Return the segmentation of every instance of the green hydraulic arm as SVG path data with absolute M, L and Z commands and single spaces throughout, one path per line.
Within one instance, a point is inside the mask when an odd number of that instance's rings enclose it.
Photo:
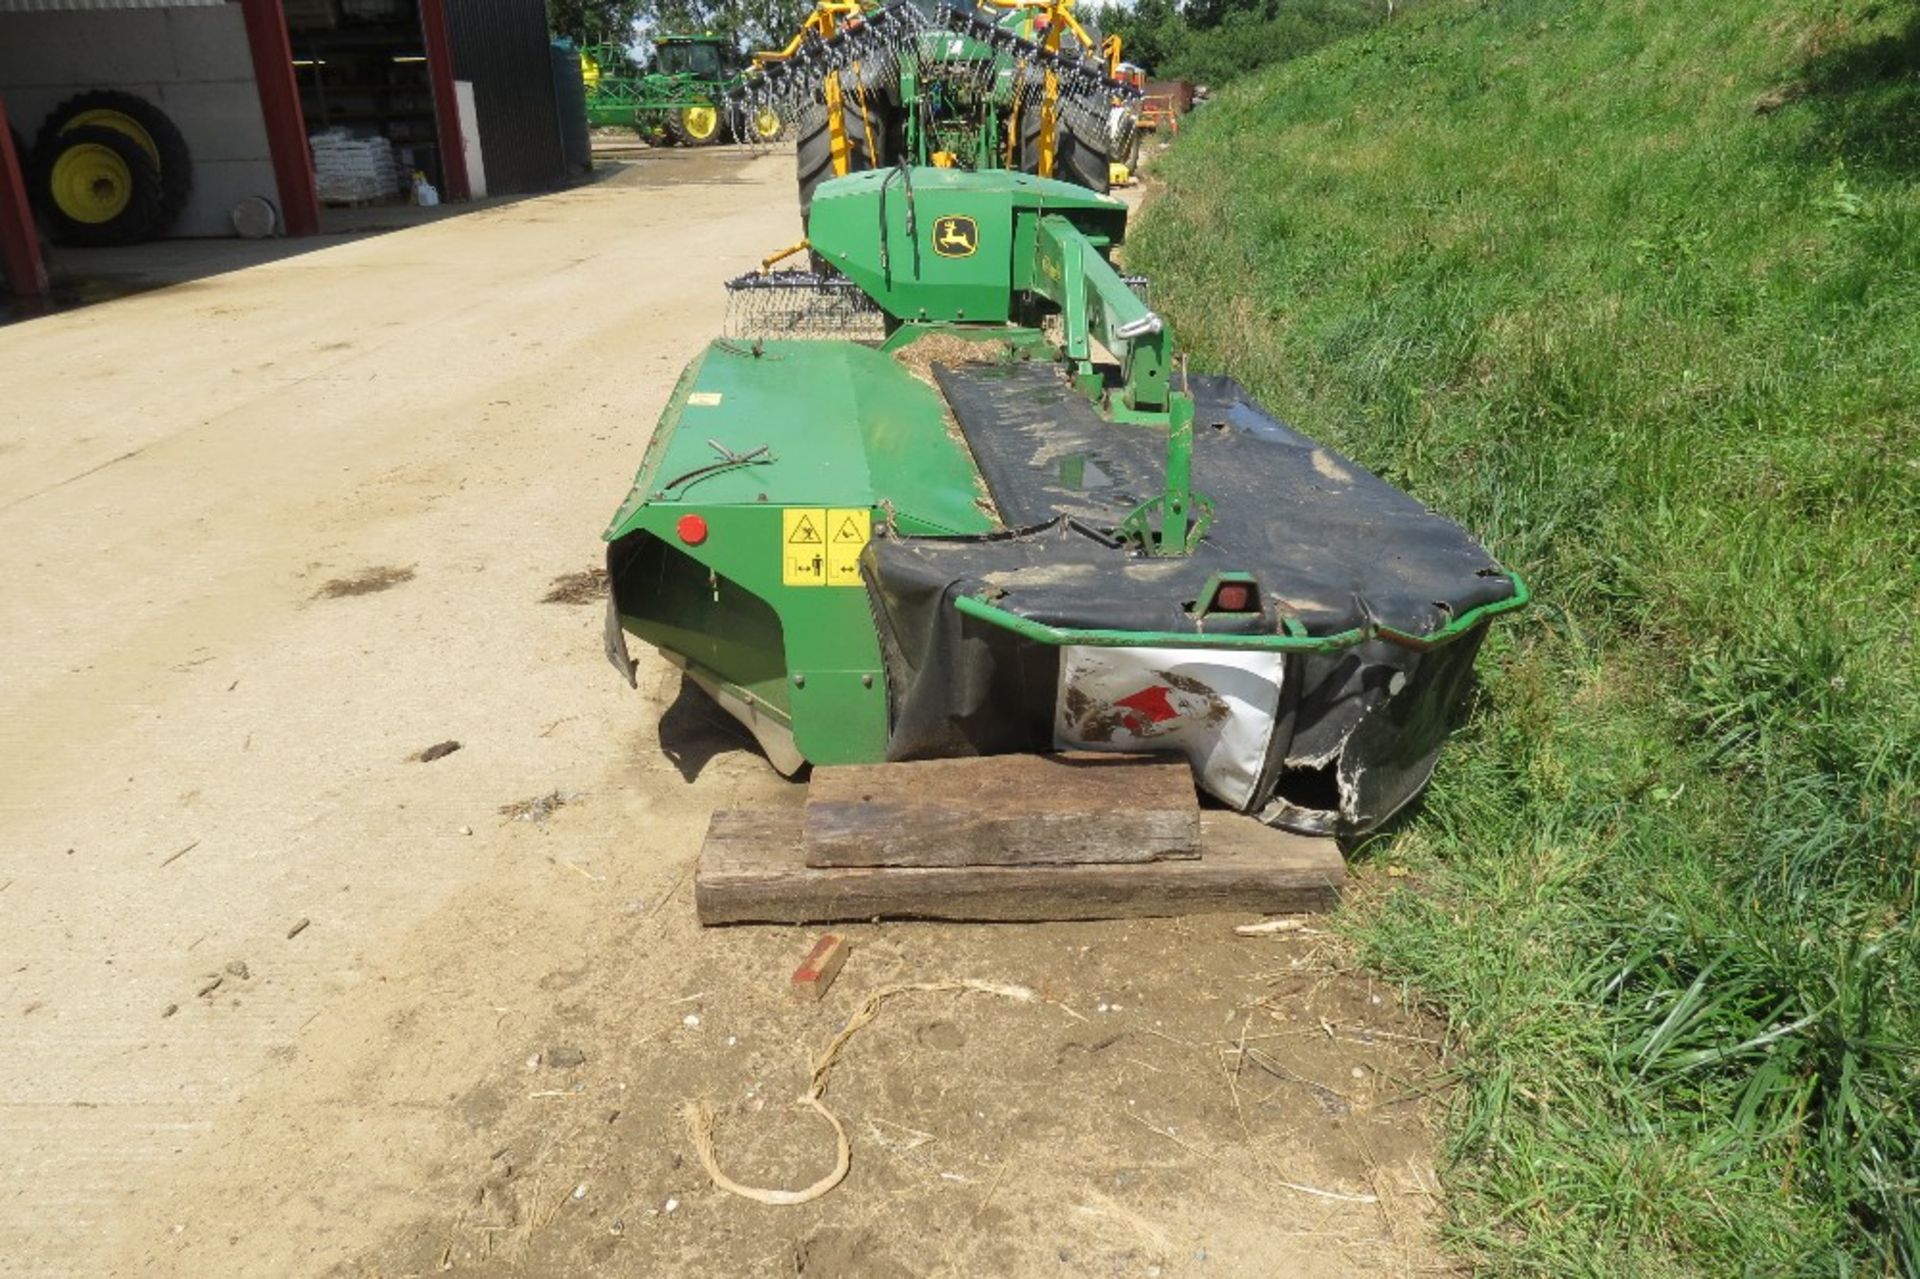
M 1043 213 L 1038 221 L 1031 289 L 1060 308 L 1065 338 L 1065 355 L 1079 389 L 1104 404 L 1113 421 L 1163 427 L 1169 432 L 1162 493 L 1140 505 L 1123 520 L 1120 531 L 1152 556 L 1184 556 L 1196 547 L 1213 519 L 1212 501 L 1191 489 L 1194 404 L 1189 396 L 1170 388 L 1170 337 L 1162 321 L 1117 273 L 1104 254 L 1105 240 L 1087 235 L 1067 217 Z M 1091 348 L 1096 340 L 1120 361 L 1121 387 L 1108 393 Z

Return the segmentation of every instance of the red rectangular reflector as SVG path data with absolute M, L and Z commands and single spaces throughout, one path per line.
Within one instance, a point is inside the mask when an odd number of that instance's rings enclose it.
M 1239 613 L 1255 611 L 1252 587 L 1243 583 L 1225 583 L 1217 588 L 1210 611 Z

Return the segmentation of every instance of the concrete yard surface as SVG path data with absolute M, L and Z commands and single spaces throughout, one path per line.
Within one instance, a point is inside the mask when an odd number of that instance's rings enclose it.
M 1231 916 L 1045 925 L 858 925 L 839 981 L 818 1005 L 792 999 L 787 979 L 820 930 L 696 927 L 688 874 L 714 809 L 801 802 L 732 726 L 651 652 L 630 691 L 600 654 L 599 540 L 680 369 L 721 326 L 724 281 L 796 237 L 792 157 L 730 150 L 643 153 L 609 180 L 0 328 L 0 624 L 10 647 L 0 686 L 0 1269 L 17 1274 L 1364 1275 L 1441 1272 L 1429 1096 L 1438 1067 L 1434 1028 L 1315 929 L 1236 939 Z M 701 1170 L 679 1112 L 690 1099 L 713 1105 L 720 1164 L 744 1183 L 803 1186 L 833 1163 L 832 1130 L 791 1106 L 813 1055 L 878 987 L 955 978 L 1022 985 L 1031 1002 L 954 992 L 898 995 L 845 1048 L 826 1097 L 851 1137 L 853 1169 L 842 1186 L 804 1207 L 766 1207 L 718 1190 Z

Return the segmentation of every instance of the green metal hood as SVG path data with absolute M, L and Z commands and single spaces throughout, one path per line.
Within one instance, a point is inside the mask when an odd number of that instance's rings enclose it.
M 932 167 L 900 167 L 862 172 L 821 184 L 813 198 L 808 231 L 812 249 L 898 320 L 1004 322 L 1011 318 L 1015 293 L 1031 289 L 1037 229 L 1042 215 L 1061 215 L 1104 248 L 1123 241 L 1127 208 L 1119 201 L 1072 184 L 1010 171 L 973 172 Z
M 723 340 L 712 343 L 682 377 L 650 444 L 634 487 L 606 534 L 609 541 L 631 530 L 648 501 L 686 507 L 774 505 L 889 509 L 903 533 L 984 533 L 997 527 L 981 503 L 985 487 L 938 394 L 885 354 L 848 341 L 768 341 L 751 346 Z

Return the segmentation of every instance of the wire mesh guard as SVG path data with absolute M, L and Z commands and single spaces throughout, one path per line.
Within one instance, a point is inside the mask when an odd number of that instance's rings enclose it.
M 746 274 L 727 282 L 727 313 L 723 331 L 728 338 L 749 339 L 786 338 L 837 338 L 856 341 L 879 340 L 885 336 L 885 314 L 854 282 L 841 275 L 801 270 Z
M 797 270 L 752 272 L 728 281 L 724 336 L 731 339 L 834 339 L 877 342 L 887 337 L 885 314 L 853 281 L 836 273 Z M 1146 276 L 1126 275 L 1122 280 L 1143 304 L 1150 304 L 1150 283 Z M 1050 318 L 1042 328 L 1057 345 L 1063 338 L 1056 319 Z

